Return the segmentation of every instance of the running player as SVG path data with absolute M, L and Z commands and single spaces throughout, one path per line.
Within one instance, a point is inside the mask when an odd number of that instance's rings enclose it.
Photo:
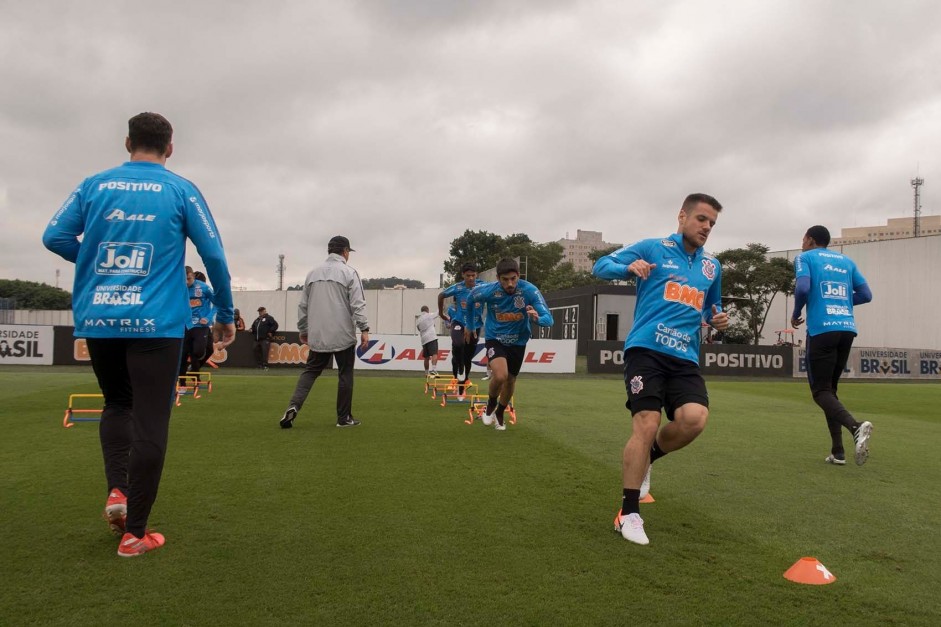
M 192 327 L 187 329 L 184 339 L 183 348 L 179 370 L 180 379 L 178 385 L 184 386 L 186 382 L 182 378 L 186 373 L 189 365 L 189 371 L 198 373 L 205 362 L 211 354 L 210 348 L 212 344 L 211 330 L 214 316 L 214 294 L 211 288 L 203 281 L 197 278 L 191 266 L 186 266 L 186 277 L 191 315 Z
M 462 281 L 450 286 L 438 294 L 438 306 L 439 316 L 451 322 L 452 346 L 453 353 L 452 364 L 454 375 L 458 382 L 458 401 L 464 401 L 464 389 L 470 375 L 473 359 L 480 336 L 476 331 L 469 334 L 464 332 L 471 324 L 475 330 L 481 327 L 482 305 L 475 305 L 468 316 L 467 299 L 472 289 L 481 283 L 477 278 L 477 269 L 474 263 L 464 263 L 461 269 Z M 443 311 L 444 299 L 453 296 L 456 313 L 453 319 Z
M 830 233 L 823 225 L 809 227 L 802 241 L 802 252 L 795 260 L 796 283 L 795 290 L 795 305 L 791 323 L 795 328 L 802 324 L 801 311 L 807 304 L 807 349 L 806 356 L 808 379 L 814 400 L 824 412 L 831 437 L 831 453 L 824 461 L 837 465 L 846 465 L 841 426 L 846 428 L 854 438 L 856 465 L 863 465 L 868 458 L 872 425 L 869 421 L 858 422 L 837 398 L 837 388 L 857 332 L 853 311 L 853 306 L 870 302 L 872 294 L 866 280 L 849 257 L 826 248 L 830 242 Z
M 515 390 L 515 383 L 523 362 L 526 345 L 531 336 L 531 321 L 541 326 L 552 327 L 554 320 L 542 295 L 535 285 L 519 278 L 519 264 L 513 259 L 502 259 L 496 266 L 498 281 L 482 284 L 474 288 L 467 299 L 465 317 L 472 321 L 464 333 L 469 336 L 476 335 L 482 321 L 479 317 L 466 315 L 471 307 L 476 308 L 480 304 L 486 305 L 487 312 L 485 348 L 492 374 L 489 383 L 489 395 L 486 412 L 482 419 L 486 426 L 494 425 L 497 431 L 505 430 L 504 412 L 511 401 Z
M 721 268 L 717 260 L 702 249 L 723 206 L 714 198 L 705 194 L 691 194 L 685 199 L 678 215 L 678 232 L 668 237 L 641 240 L 600 258 L 593 267 L 593 275 L 603 279 L 627 279 L 636 276 L 637 294 L 633 326 L 626 340 L 624 353 L 627 406 L 632 415 L 632 433 L 623 451 L 622 466 L 623 493 L 622 506 L 614 521 L 616 530 L 627 540 L 644 545 L 649 543 L 639 511 L 639 500 L 649 489 L 649 466 L 659 458 L 692 442 L 704 429 L 708 415 L 708 395 L 699 367 L 700 326 L 703 319 L 719 331 L 728 327 L 728 315 L 721 311 Z M 660 430 L 661 410 L 665 410 L 669 423 Z

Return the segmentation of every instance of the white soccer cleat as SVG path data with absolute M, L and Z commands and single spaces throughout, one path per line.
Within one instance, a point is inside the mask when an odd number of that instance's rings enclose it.
M 639 497 L 642 499 L 648 496 L 650 491 L 651 473 L 652 464 L 648 464 L 646 472 L 641 484 L 640 489 Z
M 869 453 L 869 441 L 873 426 L 870 421 L 864 421 L 859 427 L 854 435 L 855 445 L 855 463 L 860 466 L 866 463 Z
M 502 424 L 497 421 L 495 421 L 496 423 L 494 427 L 496 431 L 505 431 L 506 429 L 506 424 L 505 422 Z
M 458 401 L 456 402 L 464 402 L 465 398 L 465 396 L 463 395 L 458 395 L 456 400 Z
M 831 454 L 826 457 L 824 461 L 827 463 L 835 465 L 845 465 L 847 460 L 839 458 L 832 454 Z
M 649 545 L 649 540 L 644 530 L 644 523 L 639 514 L 631 514 L 624 516 L 619 509 L 614 522 L 615 530 L 619 532 L 623 538 L 631 542 L 641 545 Z
M 482 421 L 485 426 L 493 426 L 496 421 L 495 415 L 484 412 L 481 418 Z

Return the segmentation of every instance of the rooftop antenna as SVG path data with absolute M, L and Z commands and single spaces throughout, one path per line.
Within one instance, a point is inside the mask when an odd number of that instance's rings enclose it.
M 286 268 L 284 262 L 285 254 L 279 254 L 279 260 L 277 268 L 278 280 L 278 286 L 277 290 L 282 292 L 283 288 L 284 275 Z
M 913 229 L 913 237 L 920 237 L 920 219 L 921 211 L 920 188 L 924 183 L 924 179 L 916 176 L 916 178 L 911 179 L 911 184 L 914 189 L 914 206 Z

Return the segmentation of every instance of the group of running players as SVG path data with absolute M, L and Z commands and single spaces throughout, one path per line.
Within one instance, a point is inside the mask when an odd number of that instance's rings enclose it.
M 43 236 L 45 247 L 76 264 L 73 303 L 76 337 L 85 338 L 104 401 L 99 431 L 108 488 L 105 515 L 111 528 L 122 533 L 117 555 L 131 558 L 163 546 L 165 537 L 145 526 L 157 493 L 166 452 L 172 392 L 179 374 L 184 346 L 194 366 L 205 357 L 210 317 L 202 308 L 206 299 L 215 306 L 215 337 L 223 348 L 236 337 L 229 271 L 218 231 L 204 198 L 194 185 L 164 167 L 173 150 L 171 124 L 160 114 L 142 113 L 130 119 L 125 144 L 130 161 L 85 179 L 52 218 Z M 638 504 L 649 489 L 651 464 L 690 443 L 703 431 L 709 414 L 708 394 L 698 366 L 701 321 L 723 332 L 730 320 L 722 308 L 720 263 L 703 249 L 723 207 L 711 195 L 690 194 L 679 211 L 677 232 L 666 237 L 641 240 L 600 258 L 592 270 L 596 277 L 612 280 L 636 279 L 637 289 L 634 324 L 626 340 L 624 379 L 633 428 L 622 455 L 623 502 L 613 524 L 625 539 L 638 544 L 649 544 Z M 866 462 L 872 424 L 855 420 L 835 395 L 856 332 L 852 306 L 870 301 L 871 291 L 851 259 L 827 249 L 830 234 L 820 225 L 807 230 L 798 262 L 793 325 L 802 324 L 802 308 L 807 305 L 809 379 L 815 400 L 825 412 L 833 443 L 827 463 L 845 464 L 841 427 L 853 434 L 856 464 Z M 533 324 L 549 327 L 554 319 L 537 287 L 521 278 L 516 260 L 501 259 L 496 267 L 497 281 L 480 284 L 474 265 L 462 266 L 462 280 L 438 295 L 438 314 L 449 322 L 456 356 L 452 372 L 464 394 L 482 325 L 490 373 L 488 401 L 482 422 L 505 431 L 504 413 L 512 398 Z M 187 268 L 187 287 L 182 283 L 186 239 L 193 241 L 214 287 L 214 293 Z M 456 299 L 452 313 L 441 310 L 447 296 Z M 661 412 L 665 412 L 668 423 L 661 428 Z

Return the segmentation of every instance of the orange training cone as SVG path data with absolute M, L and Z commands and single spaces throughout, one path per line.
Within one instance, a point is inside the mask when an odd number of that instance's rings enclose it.
M 654 503 L 655 499 L 653 497 L 649 492 L 646 496 L 639 500 L 639 503 Z
M 832 583 L 836 581 L 836 577 L 822 564 L 814 557 L 802 557 L 784 573 L 784 577 L 789 580 L 798 583 L 814 585 L 822 585 Z

